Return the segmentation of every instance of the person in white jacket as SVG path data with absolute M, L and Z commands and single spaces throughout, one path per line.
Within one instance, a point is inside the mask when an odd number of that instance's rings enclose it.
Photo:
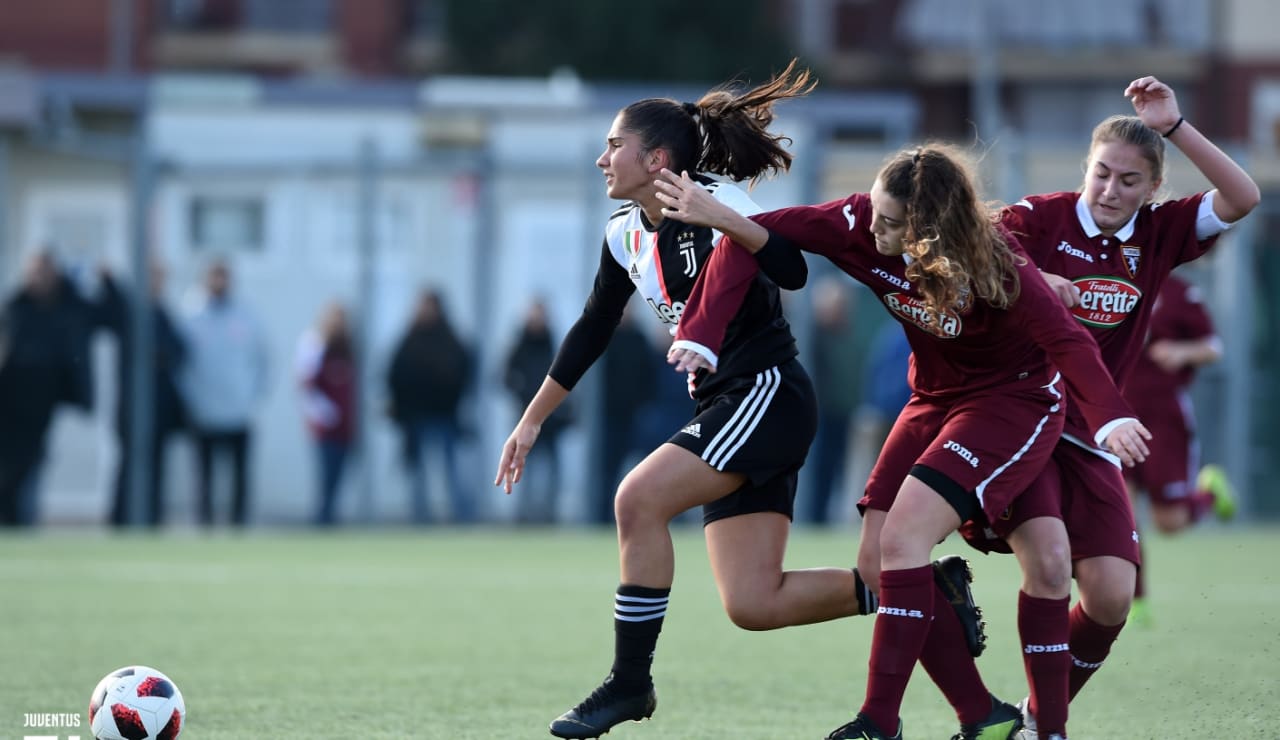
M 268 366 L 268 352 L 261 325 L 251 310 L 231 296 L 231 270 L 225 261 L 215 261 L 206 271 L 203 297 L 184 318 L 183 326 L 190 351 L 181 378 L 181 386 L 197 448 L 197 487 L 198 519 L 202 526 L 214 524 L 214 499 L 212 487 L 215 457 L 230 456 L 232 469 L 232 499 L 230 522 L 237 527 L 248 522 L 249 492 L 249 457 L 253 417 L 266 391 Z

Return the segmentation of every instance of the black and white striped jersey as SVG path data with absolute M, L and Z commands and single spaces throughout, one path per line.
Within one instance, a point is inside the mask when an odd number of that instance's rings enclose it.
M 658 319 L 669 326 L 672 335 L 703 266 L 723 235 L 716 230 L 666 219 L 654 229 L 637 203 L 627 202 L 609 217 L 594 286 L 580 317 L 568 333 L 548 373 L 561 385 L 570 390 L 605 349 L 632 294 L 637 291 Z M 778 286 L 758 272 L 744 301 L 729 325 L 715 374 L 700 373 L 695 380 L 695 398 L 712 396 L 720 382 L 742 374 L 752 374 L 781 363 L 797 355 L 794 338 L 782 312 Z M 717 199 L 747 216 L 761 210 L 739 187 L 700 176 L 697 180 Z

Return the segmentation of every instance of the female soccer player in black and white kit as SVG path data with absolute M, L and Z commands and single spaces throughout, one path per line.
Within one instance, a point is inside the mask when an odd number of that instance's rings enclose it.
M 587 699 L 551 723 L 551 734 L 564 738 L 595 738 L 622 722 L 650 717 L 656 703 L 650 668 L 674 576 L 674 554 L 668 526 L 673 517 L 702 504 L 708 554 L 726 613 L 742 629 L 761 630 L 818 622 L 867 612 L 866 590 L 850 567 L 782 571 L 798 474 L 816 430 L 816 403 L 811 381 L 797 359 L 797 347 L 781 309 L 778 286 L 763 277 L 753 284 L 729 327 L 717 374 L 690 376 L 691 393 L 697 403 L 694 417 L 635 467 L 620 484 L 615 499 L 621 574 L 614 601 L 615 657 L 609 676 Z M 541 425 L 605 349 L 631 295 L 638 291 L 661 321 L 675 327 L 697 277 L 721 234 L 664 217 L 652 182 L 663 167 L 718 174 L 738 182 L 789 168 L 791 156 L 769 130 L 773 102 L 806 94 L 812 87 L 808 71 L 797 71 L 794 63 L 768 83 L 738 95 L 724 88 L 710 91 L 695 104 L 650 98 L 628 105 L 616 116 L 598 161 L 611 198 L 628 201 L 608 219 L 599 268 L 582 314 L 566 336 L 544 382 L 504 446 L 495 481 L 509 493 L 518 481 Z M 697 176 L 698 186 L 739 213 L 760 211 L 740 188 Z

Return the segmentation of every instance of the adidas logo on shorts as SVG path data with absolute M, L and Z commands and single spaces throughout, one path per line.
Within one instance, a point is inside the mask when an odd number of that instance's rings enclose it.
M 692 423 L 682 428 L 681 433 L 687 434 L 695 438 L 700 438 L 701 436 L 700 423 Z

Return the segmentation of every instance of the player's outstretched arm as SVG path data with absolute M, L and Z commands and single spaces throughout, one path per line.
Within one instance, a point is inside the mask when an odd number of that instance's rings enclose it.
M 1185 119 L 1180 112 L 1174 92 L 1168 85 L 1151 76 L 1145 76 L 1132 81 L 1125 90 L 1125 95 L 1130 98 L 1138 117 L 1149 127 L 1163 135 L 1183 152 L 1218 191 L 1213 203 L 1215 214 L 1225 223 L 1233 223 L 1250 213 L 1260 202 L 1260 190 L 1252 178 L 1233 160 Z
M 548 375 L 542 384 L 504 445 L 494 482 L 495 486 L 503 486 L 505 493 L 510 494 L 514 485 L 521 479 L 527 456 L 541 431 L 542 424 L 570 393 Z
M 734 242 L 754 254 L 764 247 L 770 235 L 766 229 L 712 196 L 685 172 L 678 175 L 664 168 L 655 182 L 657 198 L 665 204 L 663 210 L 664 215 L 687 224 L 712 228 L 726 235 Z

